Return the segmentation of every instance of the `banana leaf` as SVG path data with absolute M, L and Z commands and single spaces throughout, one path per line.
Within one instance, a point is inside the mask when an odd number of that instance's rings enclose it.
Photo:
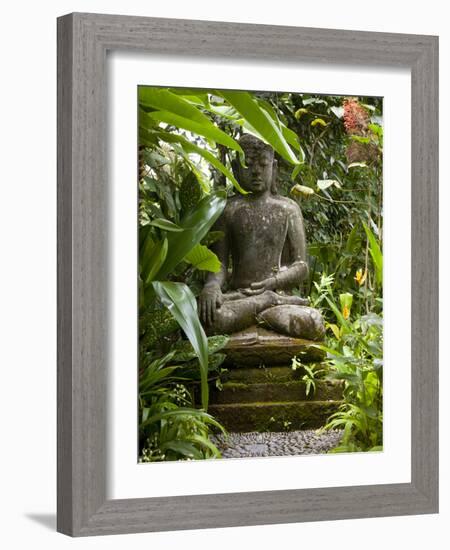
M 221 263 L 215 253 L 205 246 L 200 244 L 198 244 L 185 256 L 185 260 L 193 265 L 197 269 L 216 273 L 220 271 L 221 267 Z
M 153 281 L 153 288 L 161 301 L 168 309 L 179 324 L 189 340 L 199 360 L 200 367 L 201 389 L 201 395 L 202 407 L 207 411 L 209 398 L 208 379 L 208 341 L 197 314 L 197 304 L 194 296 L 188 286 L 185 283 Z
M 222 163 L 218 160 L 216 156 L 207 150 L 191 142 L 183 136 L 164 131 L 149 132 L 143 132 L 140 138 L 144 145 L 147 144 L 145 137 L 147 134 L 160 139 L 168 143 L 179 143 L 187 153 L 194 153 L 201 156 L 223 174 L 228 179 L 229 179 L 236 189 L 242 194 L 248 194 L 240 185 L 230 170 Z
M 196 121 L 189 118 L 183 117 L 169 111 L 155 111 L 148 113 L 141 111 L 139 116 L 141 127 L 147 128 L 149 125 L 153 126 L 152 122 L 162 122 L 188 131 L 202 136 L 214 142 L 219 143 L 239 152 L 243 151 L 236 141 L 208 120 L 208 124 Z
M 300 160 L 296 157 L 284 135 L 280 126 L 267 111 L 258 105 L 257 101 L 247 92 L 235 91 L 216 91 L 217 95 L 221 96 L 239 112 L 246 120 L 260 135 L 276 151 L 286 160 L 290 163 L 296 165 L 300 164 Z
M 153 276 L 153 280 L 165 280 L 173 270 L 185 257 L 204 237 L 223 211 L 226 203 L 226 195 L 225 191 L 218 191 L 202 198 L 195 209 L 187 213 L 181 221 L 179 225 L 184 229 L 182 232 L 171 232 L 167 234 L 168 247 L 168 251 L 164 262 L 159 269 Z
M 169 111 L 179 116 L 193 120 L 199 123 L 212 124 L 210 119 L 191 103 L 179 95 L 165 89 L 149 87 L 139 87 L 139 104 L 142 106 L 151 107 L 156 110 L 165 111 Z
M 154 121 L 167 123 L 203 136 L 209 139 L 222 144 L 242 153 L 242 150 L 237 142 L 230 136 L 219 128 L 198 108 L 189 101 L 180 96 L 166 89 L 147 87 L 139 87 L 139 102 L 141 106 L 140 113 L 140 126 L 146 127 L 154 125 Z M 145 112 L 141 107 L 148 107 L 156 110 L 149 112 Z

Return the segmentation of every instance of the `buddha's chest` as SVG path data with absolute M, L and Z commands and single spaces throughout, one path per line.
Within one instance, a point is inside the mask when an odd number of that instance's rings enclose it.
M 252 207 L 245 205 L 236 212 L 231 224 L 232 238 L 234 245 L 239 248 L 246 247 L 251 247 L 257 250 L 269 252 L 268 248 L 278 250 L 282 248 L 286 238 L 287 226 L 287 217 L 284 209 L 278 208 L 264 208 Z

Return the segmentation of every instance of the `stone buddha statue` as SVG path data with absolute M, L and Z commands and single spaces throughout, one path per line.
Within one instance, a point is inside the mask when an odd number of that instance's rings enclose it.
M 233 164 L 233 170 L 236 178 L 248 194 L 238 194 L 228 199 L 226 207 L 213 229 L 224 233 L 224 237 L 212 246 L 222 265 L 219 273 L 209 273 L 199 297 L 199 314 L 207 334 L 232 334 L 256 325 L 286 336 L 318 341 L 324 337 L 324 327 L 322 317 L 316 309 L 306 306 L 309 302 L 307 298 L 292 294 L 292 289 L 300 287 L 308 272 L 304 226 L 301 210 L 295 201 L 276 193 L 277 165 L 272 148 L 252 135 L 244 133 L 239 142 L 245 154 L 246 167 L 242 166 L 237 159 Z

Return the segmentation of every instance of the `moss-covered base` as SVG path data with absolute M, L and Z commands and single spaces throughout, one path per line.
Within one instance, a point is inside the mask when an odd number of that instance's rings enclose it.
M 337 411 L 343 397 L 343 384 L 338 381 L 319 379 L 313 381 L 308 396 L 306 392 L 307 385 L 303 378 L 307 371 L 300 367 L 294 371 L 290 366 L 258 367 L 239 366 L 239 368 L 231 368 L 222 378 L 222 389 L 211 388 L 209 412 L 230 431 L 241 432 L 287 431 L 318 428 L 324 425 L 331 414 Z M 323 374 L 327 367 L 322 363 L 313 370 Z
M 262 366 L 260 367 L 251 367 L 234 369 L 232 368 L 222 375 L 221 377 L 224 382 L 239 382 L 249 384 L 256 383 L 285 382 L 301 380 L 302 376 L 307 372 L 301 367 L 295 371 L 289 366 L 276 366 L 268 367 Z
M 315 346 L 320 343 L 299 338 L 295 338 L 276 333 L 258 326 L 252 326 L 247 329 L 231 335 L 230 339 L 223 351 L 227 356 L 227 364 L 233 367 L 246 367 L 251 366 L 288 364 L 295 355 L 305 363 L 321 361 L 324 357 L 324 352 Z
M 218 404 L 210 406 L 209 412 L 222 423 L 228 431 L 239 432 L 245 432 L 256 431 L 260 432 L 275 431 L 283 431 L 318 428 L 324 425 L 328 417 L 338 410 L 340 401 L 295 401 L 293 402 L 260 402 L 248 403 Z
M 302 401 L 309 400 L 321 401 L 340 400 L 342 397 L 342 392 L 343 388 L 342 383 L 332 381 L 318 380 L 315 384 L 315 391 L 311 388 L 308 396 L 306 393 L 306 383 L 301 380 L 281 381 L 275 381 L 271 381 L 254 383 L 248 383 L 241 381 L 234 381 L 224 382 L 222 391 L 216 390 L 211 391 L 210 400 L 212 404 L 250 403 L 261 402 Z

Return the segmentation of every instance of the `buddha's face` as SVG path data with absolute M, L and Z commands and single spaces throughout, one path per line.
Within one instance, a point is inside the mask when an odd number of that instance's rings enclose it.
M 247 167 L 239 166 L 240 178 L 240 184 L 245 190 L 255 194 L 259 194 L 263 193 L 271 188 L 273 172 L 273 151 L 266 147 L 256 147 L 254 148 L 244 148 L 245 160 Z

